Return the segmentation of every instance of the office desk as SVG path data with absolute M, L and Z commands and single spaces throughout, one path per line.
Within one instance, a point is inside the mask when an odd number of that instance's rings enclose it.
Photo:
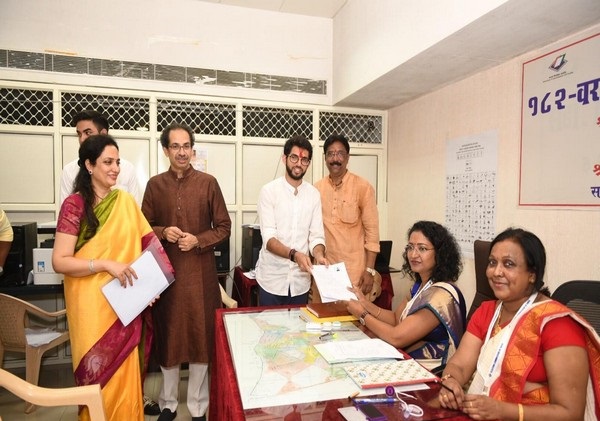
M 240 266 L 236 266 L 234 270 L 233 286 L 232 291 L 232 298 L 237 301 L 240 307 L 256 307 L 258 304 L 258 286 L 257 281 L 244 275 L 244 271 Z M 381 295 L 373 302 L 378 306 L 385 309 L 391 310 L 391 307 L 394 294 L 390 273 L 384 273 L 380 275 L 382 276 Z
M 18 297 L 32 296 L 50 294 L 63 294 L 64 289 L 62 284 L 57 284 L 37 285 L 29 284 L 31 285 L 20 286 L 0 287 L 0 293 Z
M 218 309 L 215 318 L 215 345 L 211 370 L 211 382 L 209 414 L 211 419 L 232 421 L 243 420 L 265 420 L 299 419 L 303 415 L 308 419 L 314 419 L 336 421 L 345 420 L 336 409 L 351 405 L 347 398 L 335 399 L 281 406 L 273 406 L 244 410 L 224 320 L 224 315 L 228 313 L 255 313 L 259 311 L 273 309 L 278 307 L 264 307 L 259 310 L 251 308 L 237 309 Z M 417 397 L 417 401 L 410 399 L 410 403 L 417 403 L 424 408 L 425 414 L 419 420 L 423 421 L 435 419 L 453 421 L 467 421 L 469 417 L 457 411 L 452 411 L 433 407 L 440 386 L 433 385 L 432 389 L 411 393 Z M 379 409 L 387 415 L 389 420 L 404 420 L 397 408 L 378 404 Z M 292 308 L 298 308 L 299 306 L 279 307 L 279 309 Z

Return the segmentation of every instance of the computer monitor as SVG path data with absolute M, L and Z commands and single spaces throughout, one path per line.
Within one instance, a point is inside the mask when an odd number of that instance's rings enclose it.
M 392 240 L 380 240 L 380 251 L 376 258 L 375 265 L 375 269 L 380 273 L 390 273 L 390 264 L 392 247 L 393 243 Z

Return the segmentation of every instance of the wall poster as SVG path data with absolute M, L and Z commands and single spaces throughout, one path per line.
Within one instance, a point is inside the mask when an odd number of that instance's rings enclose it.
M 495 236 L 496 198 L 497 150 L 498 136 L 496 130 L 463 138 L 448 140 L 446 150 L 446 226 L 455 237 L 464 256 L 473 258 L 473 244 L 476 239 L 491 240 Z
M 600 33 L 587 38 L 524 63 L 523 72 L 521 158 L 519 198 L 519 205 L 525 206 L 582 207 L 600 207 Z

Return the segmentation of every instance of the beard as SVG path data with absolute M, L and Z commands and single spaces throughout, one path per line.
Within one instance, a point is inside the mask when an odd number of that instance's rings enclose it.
M 291 166 L 286 165 L 286 171 L 289 177 L 297 181 L 302 179 L 306 172 L 306 170 L 303 170 L 302 172 L 302 168 L 298 166 L 297 167 L 295 166 L 289 167 Z M 294 168 L 299 168 L 301 169 L 301 173 L 299 174 L 295 174 L 293 171 Z

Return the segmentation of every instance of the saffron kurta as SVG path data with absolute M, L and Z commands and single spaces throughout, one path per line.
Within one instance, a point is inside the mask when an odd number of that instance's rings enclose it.
M 158 237 L 162 239 L 162 232 L 165 227 L 175 226 L 197 237 L 200 248 L 185 252 L 180 250 L 176 243 L 161 241 L 175 270 L 175 281 L 152 307 L 159 364 L 165 367 L 171 367 L 184 362 L 197 363 L 208 363 L 213 349 L 214 335 L 214 311 L 221 306 L 221 299 L 213 247 L 230 236 L 231 222 L 222 193 L 217 181 L 213 176 L 196 170 L 191 166 L 185 172 L 183 177 L 178 179 L 176 172 L 169 170 L 151 178 L 147 185 L 141 209 Z

